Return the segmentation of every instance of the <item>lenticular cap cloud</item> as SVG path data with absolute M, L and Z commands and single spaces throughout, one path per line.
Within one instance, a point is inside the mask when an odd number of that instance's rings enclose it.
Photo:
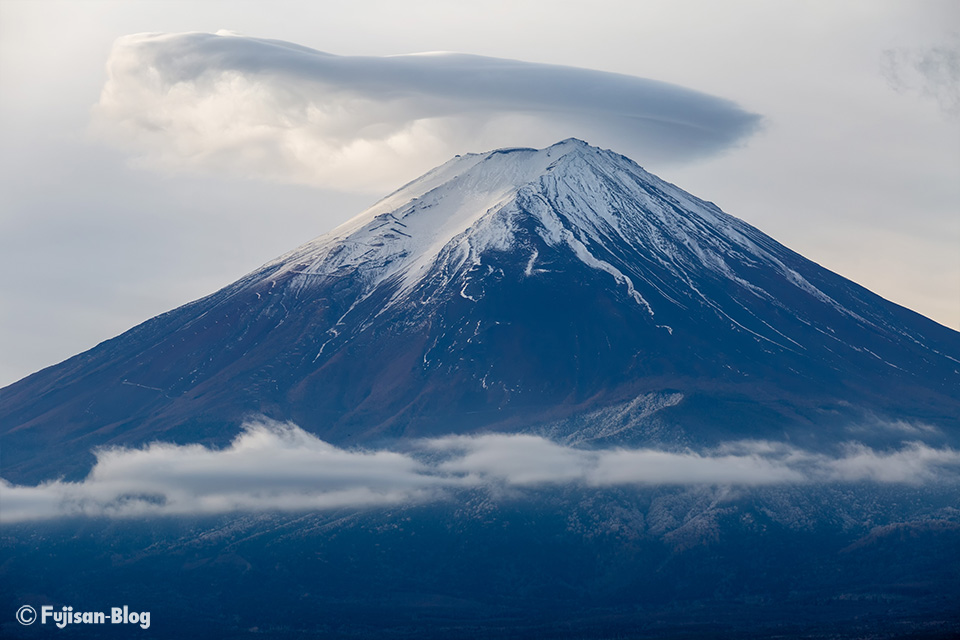
M 433 53 L 379 57 L 334 55 L 280 41 L 218 33 L 134 34 L 117 40 L 108 61 L 108 79 L 95 110 L 95 128 L 123 144 L 131 145 L 149 164 L 235 171 L 247 175 L 329 186 L 384 188 L 466 150 L 502 146 L 543 146 L 561 138 L 579 137 L 634 153 L 648 161 L 684 161 L 716 153 L 741 141 L 756 129 L 759 118 L 730 101 L 664 82 L 594 70 L 454 53 Z

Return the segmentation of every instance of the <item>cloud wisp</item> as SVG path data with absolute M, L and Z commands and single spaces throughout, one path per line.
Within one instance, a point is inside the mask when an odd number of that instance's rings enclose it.
M 1 479 L 0 522 L 9 523 L 77 515 L 115 517 L 197 515 L 237 512 L 300 511 L 412 504 L 448 499 L 461 489 L 512 489 L 530 490 L 562 486 L 584 488 L 679 486 L 731 486 L 748 487 L 826 483 L 864 482 L 914 485 L 960 483 L 960 451 L 911 442 L 896 450 L 878 451 L 852 442 L 839 457 L 809 452 L 781 443 L 743 440 L 702 452 L 623 448 L 594 450 L 563 445 L 538 436 L 522 434 L 455 436 L 416 441 L 406 452 L 339 449 L 290 424 L 262 420 L 249 423 L 229 447 L 218 450 L 198 445 L 152 444 L 142 449 L 108 448 L 97 452 L 97 463 L 83 482 L 50 481 L 33 487 L 12 485 Z
M 902 93 L 915 93 L 923 97 L 936 101 L 942 113 L 952 119 L 960 119 L 960 36 L 954 35 L 951 42 L 924 49 L 890 49 L 883 52 L 881 72 L 893 89 Z
M 634 154 L 642 161 L 684 161 L 720 152 L 742 141 L 756 129 L 760 118 L 730 101 L 664 82 L 594 70 L 454 53 L 414 54 L 382 57 L 336 56 L 286 42 L 219 33 L 135 34 L 117 40 L 108 61 L 108 78 L 95 109 L 95 128 L 157 166 L 229 171 L 241 175 L 324 186 L 381 189 L 413 177 L 461 152 L 508 146 L 546 146 L 562 138 L 577 137 Z

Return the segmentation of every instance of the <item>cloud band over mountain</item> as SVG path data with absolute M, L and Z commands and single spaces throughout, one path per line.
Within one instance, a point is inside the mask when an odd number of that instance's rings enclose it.
M 879 451 L 851 442 L 837 457 L 808 452 L 782 443 L 743 440 L 702 452 L 620 448 L 595 450 L 566 446 L 534 435 L 500 434 L 446 437 L 417 441 L 406 451 L 341 450 L 290 424 L 262 420 L 249 423 L 229 447 L 217 451 L 200 445 L 153 444 L 143 449 L 105 449 L 97 452 L 97 463 L 84 482 L 47 482 L 34 487 L 12 485 L 1 479 L 0 521 L 7 523 L 77 515 L 119 517 L 216 514 L 243 511 L 299 511 L 421 503 L 445 499 L 461 489 L 502 489 L 531 490 L 560 486 L 600 489 L 614 487 L 691 486 L 778 486 L 811 483 L 870 483 L 945 486 L 960 483 L 960 451 L 914 442 L 895 450 Z
M 108 63 L 108 78 L 95 111 L 96 129 L 138 154 L 146 163 L 167 167 L 223 170 L 248 176 L 328 186 L 381 189 L 410 178 L 459 152 L 502 146 L 542 146 L 572 135 L 635 154 L 644 161 L 685 161 L 721 151 L 742 141 L 758 127 L 759 118 L 730 101 L 664 82 L 594 70 L 453 53 L 438 53 L 377 57 L 332 55 L 281 41 L 245 37 L 222 33 L 135 34 L 116 41 Z

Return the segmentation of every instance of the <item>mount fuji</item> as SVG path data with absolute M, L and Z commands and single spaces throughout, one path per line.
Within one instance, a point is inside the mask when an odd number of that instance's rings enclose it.
M 0 390 L 0 612 L 0 636 L 33 638 L 41 627 L 13 620 L 25 606 L 91 612 L 118 605 L 152 613 L 149 633 L 158 638 L 731 638 L 955 638 L 960 631 L 960 334 L 890 302 L 802 257 L 735 217 L 648 173 L 626 157 L 571 139 L 544 149 L 509 149 L 459 156 L 399 189 L 345 224 L 217 291 Z M 76 637 L 113 637 L 108 627 L 72 625 Z
M 156 440 L 226 445 L 246 415 L 293 421 L 329 443 L 379 445 L 404 438 L 484 431 L 534 432 L 568 443 L 710 445 L 734 438 L 782 439 L 820 450 L 851 436 L 878 447 L 900 436 L 889 424 L 921 424 L 943 444 L 960 444 L 960 334 L 882 298 L 793 252 L 740 220 L 664 181 L 622 156 L 571 138 L 542 150 L 519 148 L 458 156 L 401 188 L 337 229 L 282 256 L 208 297 L 163 314 L 56 366 L 42 370 L 0 391 L 2 467 L 8 481 L 33 482 L 58 476 L 82 477 L 93 463 L 92 448 L 107 445 L 137 445 Z

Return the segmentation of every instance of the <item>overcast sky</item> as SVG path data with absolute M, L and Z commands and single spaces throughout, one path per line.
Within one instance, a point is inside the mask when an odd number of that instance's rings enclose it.
M 571 134 L 628 155 L 652 172 L 744 219 L 800 253 L 888 298 L 960 329 L 960 5 L 954 1 L 740 2 L 487 1 L 482 3 L 432 2 L 69 2 L 0 0 L 0 386 L 66 358 L 157 314 L 206 294 L 357 213 L 395 187 L 453 154 L 521 144 L 547 145 Z M 280 40 L 342 57 L 325 61 L 286 45 L 273 66 L 262 64 L 263 39 Z M 445 72 L 471 78 L 478 63 L 499 65 L 479 107 L 476 83 L 453 84 Z M 151 39 L 119 39 L 137 33 L 216 33 L 221 30 L 245 36 Z M 351 117 L 310 119 L 320 95 L 334 96 L 325 115 L 349 103 Z M 532 76 L 554 88 L 549 101 L 514 90 Z M 441 51 L 499 58 L 497 62 L 459 56 L 381 57 Z M 644 113 L 613 109 L 637 97 Z M 370 137 L 371 122 L 391 125 Z M 378 144 L 351 147 L 364 135 Z M 243 106 L 223 118 L 225 105 Z M 289 142 L 277 148 L 278 130 Z

